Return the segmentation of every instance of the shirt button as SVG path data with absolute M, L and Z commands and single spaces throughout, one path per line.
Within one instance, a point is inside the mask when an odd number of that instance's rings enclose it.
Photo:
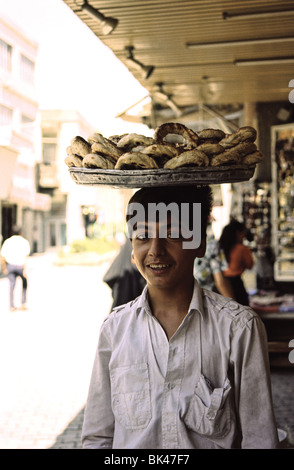
M 228 305 L 229 309 L 233 311 L 238 310 L 239 308 L 239 307 L 238 303 L 234 302 L 230 302 Z
M 175 386 L 176 385 L 172 383 L 168 383 L 168 385 L 167 386 L 169 390 L 172 390 Z

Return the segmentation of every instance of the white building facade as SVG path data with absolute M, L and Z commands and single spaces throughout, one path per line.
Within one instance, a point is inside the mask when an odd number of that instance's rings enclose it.
M 67 154 L 66 150 L 75 136 L 80 136 L 86 139 L 96 130 L 76 110 L 41 110 L 42 143 L 42 158 L 39 165 L 38 178 L 38 191 L 51 196 L 51 210 L 45 214 L 45 243 L 47 248 L 69 245 L 74 241 L 86 238 L 105 237 L 114 238 L 124 230 L 125 205 L 133 191 L 104 187 L 77 185 L 72 179 L 64 161 Z
M 45 247 L 44 232 L 44 215 L 50 208 L 51 202 L 49 197 L 38 192 L 36 188 L 36 164 L 41 158 L 40 115 L 34 82 L 35 66 L 38 49 L 38 45 L 20 31 L 18 27 L 2 17 L 0 21 L 0 238 L 1 243 L 10 236 L 14 224 L 21 225 L 24 235 L 29 241 L 33 252 L 43 251 Z
M 98 132 L 77 110 L 40 110 L 34 81 L 36 64 L 38 55 L 38 44 L 21 31 L 20 27 L 2 17 L 0 21 L 0 248 L 5 239 L 11 236 L 13 225 L 22 226 L 23 235 L 29 240 L 32 253 L 39 253 L 51 248 L 58 248 L 88 237 L 99 237 L 120 238 L 124 229 L 124 214 L 126 203 L 133 191 L 102 187 L 87 187 L 76 185 L 71 178 L 65 163 L 66 151 L 73 137 L 78 135 L 87 139 L 94 131 Z

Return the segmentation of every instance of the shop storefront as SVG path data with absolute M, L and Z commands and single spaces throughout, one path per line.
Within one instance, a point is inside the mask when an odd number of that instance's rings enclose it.
M 290 348 L 289 344 L 294 335 L 294 231 L 293 227 L 294 215 L 294 123 L 270 126 L 271 155 L 268 163 L 271 177 L 263 181 L 261 172 L 254 180 L 242 185 L 241 198 L 239 206 L 240 214 L 252 236 L 252 240 L 249 244 L 254 254 L 255 264 L 253 271 L 255 276 L 255 284 L 250 293 L 251 299 L 250 303 L 253 309 L 260 314 L 265 324 L 268 336 L 271 365 L 291 366 L 289 359 Z M 269 172 L 264 172 L 265 176 Z

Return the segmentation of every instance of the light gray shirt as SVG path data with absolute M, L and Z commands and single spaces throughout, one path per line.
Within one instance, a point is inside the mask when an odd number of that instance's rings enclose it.
M 101 328 L 85 412 L 82 436 L 83 448 L 146 449 L 274 448 L 278 447 L 277 431 L 273 412 L 266 335 L 262 320 L 248 307 L 244 307 L 232 300 L 201 288 L 195 280 L 194 293 L 186 316 L 174 335 L 169 341 L 162 327 L 150 310 L 148 302 L 148 287 L 136 300 L 117 308 L 106 319 Z

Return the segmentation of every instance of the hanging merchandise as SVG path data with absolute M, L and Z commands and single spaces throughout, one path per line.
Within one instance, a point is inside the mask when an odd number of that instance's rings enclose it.
M 279 281 L 294 282 L 294 124 L 290 125 L 276 126 L 272 127 L 272 141 L 273 145 L 272 152 L 272 179 L 273 183 L 272 204 L 272 229 L 273 245 L 275 249 L 276 260 L 275 265 L 275 280 Z

